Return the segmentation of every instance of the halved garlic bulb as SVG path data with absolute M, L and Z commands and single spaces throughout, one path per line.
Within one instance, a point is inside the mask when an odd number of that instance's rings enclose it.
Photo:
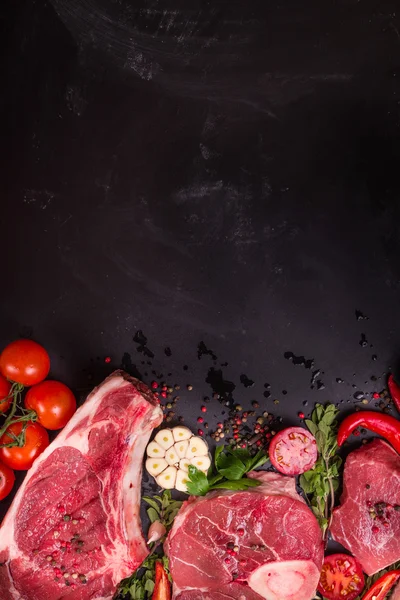
M 190 464 L 195 465 L 200 471 L 206 472 L 211 464 L 207 443 L 200 436 L 195 436 L 189 428 L 182 426 L 178 426 L 171 429 L 167 428 L 160 430 L 156 435 L 153 441 L 148 444 L 146 452 L 148 457 L 145 464 L 146 470 L 155 478 L 158 485 L 165 489 L 170 489 L 174 488 L 187 493 L 188 469 Z

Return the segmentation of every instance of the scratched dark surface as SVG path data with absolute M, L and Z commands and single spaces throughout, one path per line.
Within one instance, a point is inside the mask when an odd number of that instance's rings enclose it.
M 315 401 L 332 401 L 353 409 L 357 389 L 368 396 L 385 385 L 384 375 L 400 356 L 399 124 L 400 120 L 400 19 L 398 2 L 315 1 L 247 2 L 84 0 L 2 2 L 0 9 L 1 81 L 1 165 L 0 190 L 3 251 L 0 344 L 21 336 L 33 337 L 47 346 L 52 358 L 52 375 L 68 383 L 81 397 L 108 372 L 122 365 L 149 381 L 157 374 L 183 387 L 179 411 L 193 427 L 203 395 L 212 392 L 207 376 L 210 366 L 221 370 L 237 403 L 258 399 L 263 408 L 283 417 L 283 424 L 298 423 L 298 410 L 310 410 Z M 284 359 L 285 351 L 313 360 L 322 385 L 310 387 L 311 371 Z M 146 357 L 132 337 L 142 329 L 153 357 Z M 209 423 L 219 420 L 223 409 L 217 401 L 210 404 Z M 201 340 L 217 355 L 197 357 L 197 346 Z M 240 375 L 255 381 L 252 387 L 242 385 Z M 266 381 L 271 385 L 271 398 L 263 397 Z M 370 318 L 357 321 L 356 309 Z M 189 383 L 195 387 L 190 394 L 183 389 Z

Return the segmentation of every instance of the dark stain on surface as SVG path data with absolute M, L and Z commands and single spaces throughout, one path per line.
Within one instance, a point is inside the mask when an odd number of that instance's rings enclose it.
M 253 387 L 254 385 L 254 381 L 247 377 L 247 375 L 243 374 L 241 374 L 240 379 L 241 383 L 243 384 L 245 388 Z
M 217 361 L 217 356 L 212 350 L 208 348 L 204 342 L 205 341 L 200 341 L 198 345 L 197 352 L 198 359 L 199 359 L 203 358 L 201 357 L 207 355 L 211 357 L 213 361 Z

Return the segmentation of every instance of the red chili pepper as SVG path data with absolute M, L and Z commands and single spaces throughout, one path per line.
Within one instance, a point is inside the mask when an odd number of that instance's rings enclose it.
M 161 562 L 157 561 L 155 564 L 155 585 L 152 597 L 152 600 L 171 600 L 171 588 L 169 580 L 166 572 Z
M 396 382 L 393 376 L 393 374 L 390 374 L 388 380 L 388 385 L 389 391 L 398 412 L 400 412 L 400 387 Z
M 345 418 L 340 425 L 337 436 L 338 445 L 341 446 L 348 438 L 357 427 L 362 427 L 384 437 L 393 447 L 400 454 L 400 421 L 389 415 L 371 411 L 361 411 L 352 414 Z
M 375 583 L 362 598 L 362 600 L 383 600 L 394 585 L 400 577 L 400 570 L 394 570 L 385 574 L 376 581 Z

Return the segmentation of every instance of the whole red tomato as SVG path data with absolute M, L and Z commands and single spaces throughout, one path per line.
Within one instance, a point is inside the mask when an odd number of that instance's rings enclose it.
M 25 397 L 25 407 L 36 412 L 40 424 L 47 429 L 52 430 L 57 430 L 63 428 L 70 419 L 76 410 L 76 400 L 71 390 L 65 385 L 59 381 L 46 380 L 30 388 Z
M 4 499 L 11 491 L 14 485 L 15 480 L 15 476 L 13 470 L 4 464 L 5 463 L 0 462 L 0 501 Z
M 47 351 L 39 344 L 31 340 L 22 339 L 10 343 L 3 351 L 0 356 L 0 371 L 3 376 L 12 381 L 28 386 L 34 385 L 40 382 L 46 378 L 50 369 L 50 360 Z
M 11 403 L 12 399 L 9 395 L 12 387 L 10 382 L 0 374 L 0 414 L 7 411 Z
M 26 470 L 30 468 L 35 460 L 49 444 L 49 438 L 46 429 L 38 423 L 30 421 L 25 431 L 25 442 L 22 446 L 0 447 L 0 460 L 7 466 L 15 470 Z M 15 436 L 20 436 L 23 428 L 25 424 L 21 422 L 17 422 L 11 424 L 0 439 L 0 444 L 10 444 L 15 438 L 8 434 L 11 433 Z

